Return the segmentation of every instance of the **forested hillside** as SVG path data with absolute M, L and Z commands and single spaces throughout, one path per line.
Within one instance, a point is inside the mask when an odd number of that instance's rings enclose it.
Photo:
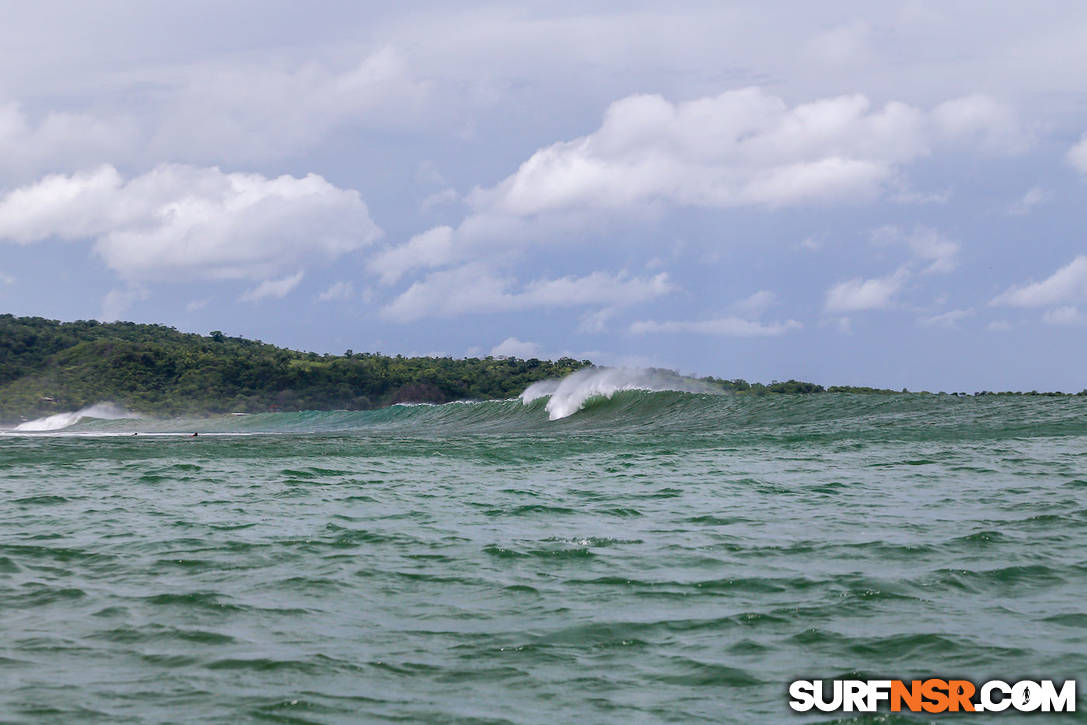
M 516 397 L 533 381 L 564 376 L 592 363 L 564 357 L 556 362 L 510 358 L 405 357 L 347 351 L 338 356 L 296 351 L 216 332 L 203 337 L 160 325 L 79 321 L 70 323 L 0 314 L 0 425 L 111 401 L 138 412 L 155 415 L 376 408 L 400 402 L 442 402 Z M 848 386 L 825 386 L 795 380 L 755 383 L 706 376 L 699 380 L 723 391 L 743 395 L 840 393 L 891 394 L 908 391 Z M 993 393 L 984 390 L 977 395 L 1064 395 L 1060 393 Z
M 161 325 L 83 321 L 64 323 L 43 319 L 0 315 L 0 422 L 7 423 L 80 408 L 100 401 L 111 401 L 143 413 L 165 415 L 319 409 L 369 409 L 397 402 L 443 402 L 461 399 L 513 398 L 536 380 L 561 377 L 591 363 L 567 358 L 552 362 L 532 359 L 403 357 L 349 352 L 340 356 L 301 352 L 214 332 L 207 336 L 183 333 Z

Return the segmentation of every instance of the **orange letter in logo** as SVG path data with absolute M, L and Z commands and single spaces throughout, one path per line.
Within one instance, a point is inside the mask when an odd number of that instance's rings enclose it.
M 910 711 L 915 712 L 920 711 L 922 706 L 921 691 L 921 681 L 915 680 L 911 681 L 911 687 L 907 688 L 904 682 L 900 680 L 892 681 L 890 696 L 890 710 L 894 712 L 901 711 L 904 701 L 906 708 Z
M 975 687 L 973 683 L 965 680 L 951 680 L 948 682 L 949 704 L 950 711 L 957 712 L 960 708 L 964 711 L 971 712 L 975 709 L 971 701 L 971 699 L 975 692 Z
M 931 713 L 938 713 L 946 711 L 948 707 L 948 698 L 946 694 L 948 687 L 948 682 L 936 678 L 923 681 L 921 691 L 923 696 L 927 701 L 922 704 L 924 711 Z

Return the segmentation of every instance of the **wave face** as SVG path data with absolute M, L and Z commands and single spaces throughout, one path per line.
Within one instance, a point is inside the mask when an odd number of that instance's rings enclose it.
M 14 431 L 27 432 L 39 432 L 63 430 L 72 426 L 86 419 L 111 420 L 129 419 L 140 418 L 137 414 L 131 413 L 112 403 L 104 402 L 83 408 L 77 411 L 56 414 L 23 423 L 15 427 Z
M 677 375 L 675 372 L 653 369 L 611 368 L 592 367 L 580 370 L 560 380 L 545 380 L 530 385 L 521 395 L 522 402 L 527 403 L 547 396 L 546 410 L 551 421 L 567 417 L 582 409 L 589 399 L 600 397 L 611 398 L 616 392 L 634 390 L 655 392 L 672 391 L 695 393 L 712 393 L 717 391 L 704 383 Z
M 984 397 L 966 398 L 944 395 L 914 394 L 887 395 L 836 393 L 761 396 L 708 392 L 696 381 L 655 370 L 595 369 L 579 371 L 562 380 L 544 381 L 529 386 L 519 399 L 457 402 L 438 405 L 402 404 L 367 411 L 311 411 L 170 418 L 139 417 L 109 403 L 24 423 L 4 435 L 67 435 L 90 436 L 218 434 L 222 435 L 309 434 L 445 436 L 463 434 L 496 435 L 548 434 L 566 432 L 679 432 L 698 438 L 756 441 L 794 438 L 800 440 L 884 440 L 981 439 L 1014 436 L 1081 435 L 1087 407 L 1086 398 Z

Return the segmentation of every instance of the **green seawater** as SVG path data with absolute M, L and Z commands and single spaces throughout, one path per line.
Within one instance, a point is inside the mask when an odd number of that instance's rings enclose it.
M 54 433 L 0 434 L 0 721 L 37 723 L 204 722 L 339 723 L 374 722 L 550 723 L 928 721 L 914 716 L 797 715 L 788 709 L 787 683 L 797 678 L 954 676 L 969 679 L 1073 679 L 1087 673 L 1087 400 L 1081 398 L 818 395 L 752 397 L 630 391 L 594 400 L 569 418 L 549 421 L 541 400 L 398 407 L 378 411 L 255 415 L 184 421 L 87 420 Z M 1078 714 L 940 717 L 936 721 L 1003 722 L 1075 721 L 1083 716 L 1082 680 Z

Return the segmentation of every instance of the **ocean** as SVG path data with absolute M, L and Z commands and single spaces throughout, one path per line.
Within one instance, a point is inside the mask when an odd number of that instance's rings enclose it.
M 520 400 L 393 407 L 367 412 L 305 412 L 174 420 L 71 417 L 0 434 L 0 722 L 536 723 L 773 722 L 923 722 L 918 716 L 792 713 L 787 688 L 794 679 L 874 678 L 1073 679 L 1087 671 L 1087 398 L 843 394 L 746 396 L 671 390 L 588 389 L 573 398 L 552 387 Z M 1003 713 L 996 722 L 1041 722 L 1038 717 Z M 963 714 L 938 721 L 987 721 Z

